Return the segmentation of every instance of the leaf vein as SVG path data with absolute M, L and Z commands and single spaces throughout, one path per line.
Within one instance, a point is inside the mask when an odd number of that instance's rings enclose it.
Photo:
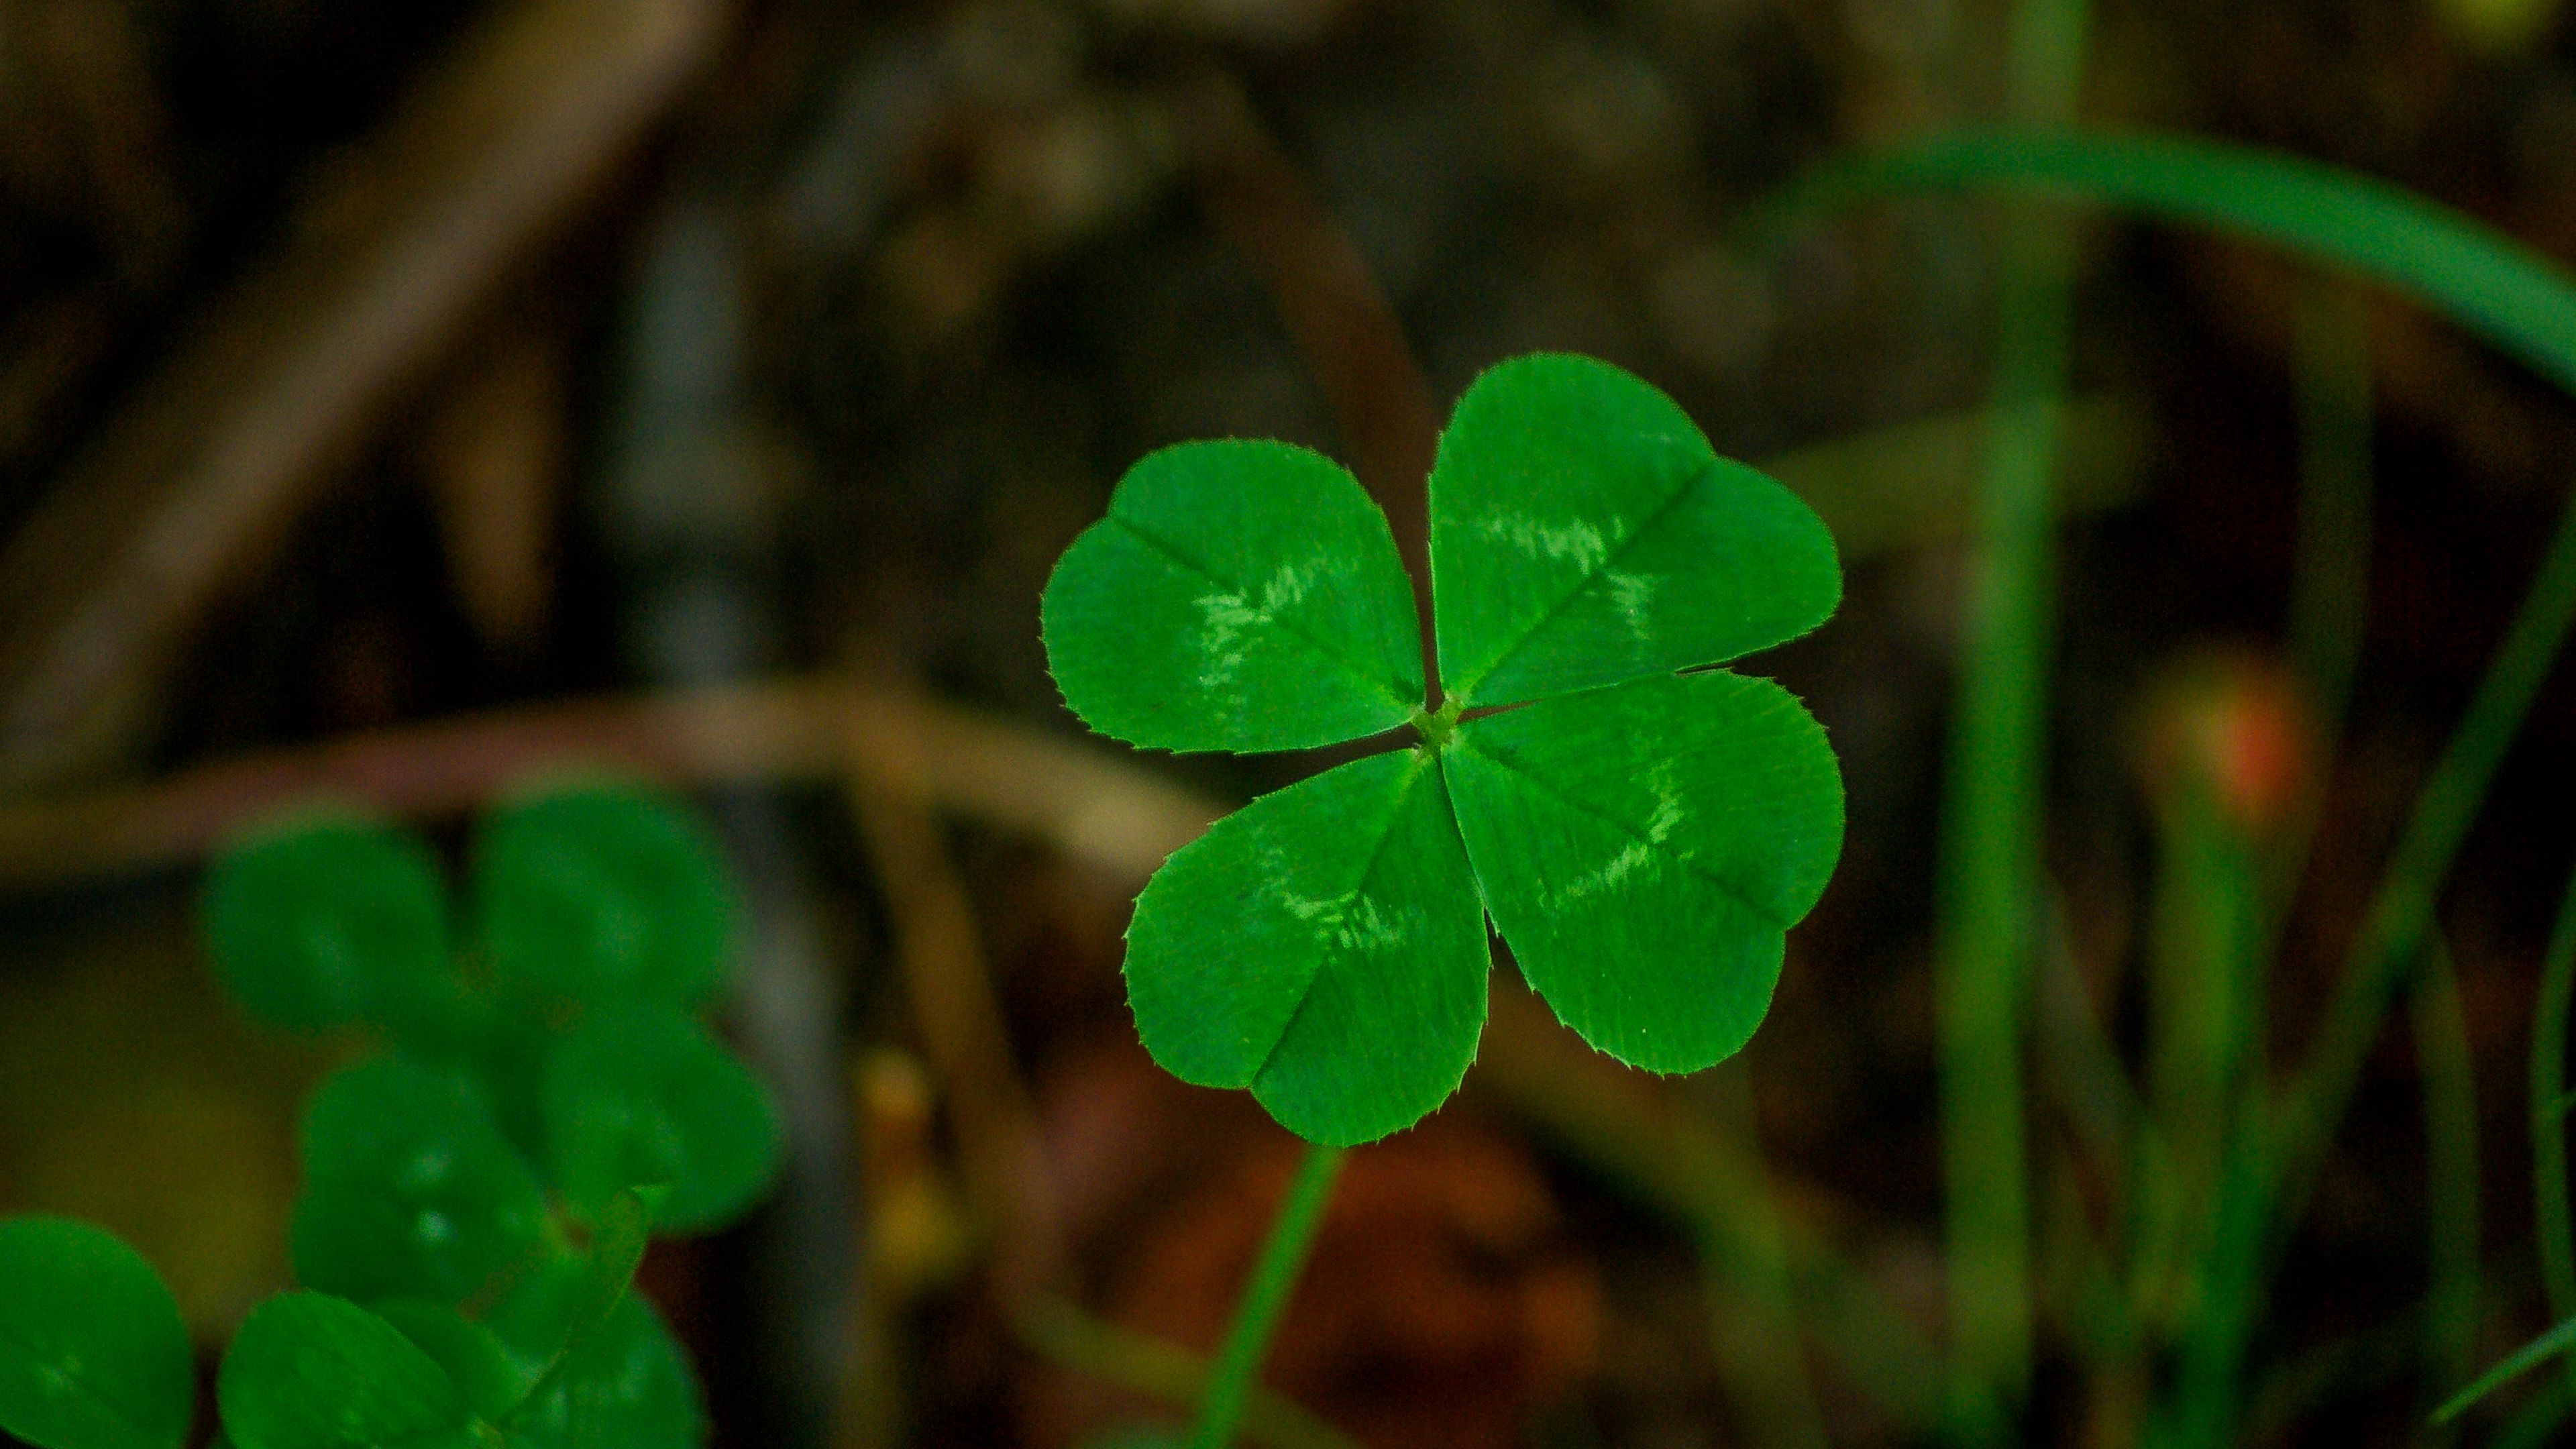
M 1410 708 L 1410 702 L 1386 680 L 1368 676 L 1333 647 L 1282 616 L 1268 614 L 1267 621 L 1314 652 L 1345 677 L 1402 708 Z M 1133 520 L 1112 513 L 1109 518 L 1148 547 L 1219 588 L 1233 590 L 1237 585 L 1167 540 L 1138 525 Z
M 1721 470 L 1714 459 L 1690 473 L 1670 495 L 1648 511 L 1644 518 L 1618 541 L 1602 559 L 1578 578 L 1573 587 L 1542 613 L 1508 645 L 1470 679 L 1454 687 L 1461 698 L 1471 697 L 1474 690 L 1527 648 L 1529 644 L 1591 587 L 1592 583 L 1612 569 L 1645 536 L 1677 508 L 1686 497 Z
M 1397 823 L 1413 791 L 1420 787 L 1423 769 L 1419 758 L 1403 786 L 1393 794 L 1393 802 L 1384 817 L 1377 838 L 1351 885 L 1335 901 L 1345 903 L 1357 896 L 1373 876 L 1396 830 Z M 1316 981 L 1320 978 L 1331 947 L 1321 935 L 1315 937 L 1314 970 L 1308 975 L 1295 1007 L 1251 1075 L 1256 1086 L 1312 1003 Z
M 1554 785 L 1542 775 L 1484 743 L 1472 742 L 1462 735 L 1460 744 L 1531 784 L 1537 792 L 1571 810 L 1610 825 L 1646 849 L 1668 855 L 1759 920 L 1784 932 L 1796 921 L 1779 919 L 1774 910 L 1755 901 L 1740 884 L 1722 877 L 1692 855 L 1653 838 L 1651 834 Z

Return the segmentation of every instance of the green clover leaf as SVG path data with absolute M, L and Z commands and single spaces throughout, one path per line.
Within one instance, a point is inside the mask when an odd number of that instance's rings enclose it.
M 1831 534 L 1804 502 L 1764 474 L 1719 457 L 1678 404 L 1638 378 L 1588 358 L 1540 355 L 1505 363 L 1481 376 L 1457 406 L 1429 481 L 1431 562 L 1440 668 L 1447 693 L 1467 706 L 1523 702 L 1660 672 L 1726 662 L 1806 633 L 1830 616 L 1840 601 L 1840 569 Z
M 1333 744 L 1405 724 L 1425 691 L 1413 599 L 1387 521 L 1346 470 L 1319 455 L 1281 443 L 1228 441 L 1183 444 L 1152 454 L 1133 466 L 1116 491 L 1107 518 L 1074 541 L 1044 593 L 1043 624 L 1051 669 L 1088 724 L 1131 745 L 1178 750 L 1269 751 Z
M 497 1422 L 518 1407 L 538 1381 L 540 1369 L 512 1352 L 490 1329 L 451 1308 L 423 1299 L 395 1299 L 375 1302 L 372 1312 L 392 1325 L 446 1372 L 477 1418 Z
M 538 1249 L 545 1240 L 547 1210 L 542 1187 L 494 1122 L 484 1095 L 470 1079 L 395 1055 L 344 1068 L 316 1090 L 305 1111 L 299 1145 L 307 1179 L 291 1227 L 293 1257 L 299 1278 L 310 1286 L 359 1300 L 410 1296 L 453 1305 Z
M 427 843 L 399 829 L 354 816 L 319 814 L 294 817 L 254 833 L 223 852 L 208 880 L 204 915 L 209 951 L 219 979 L 250 1014 L 272 1025 L 303 1033 L 319 1033 L 360 1021 L 408 1020 L 462 990 L 450 960 L 446 890 Z
M 1265 441 L 1188 444 L 1149 455 L 1120 483 L 1105 519 L 1074 541 L 1048 584 L 1043 611 L 1048 660 L 1069 707 L 1096 730 L 1147 748 L 1252 751 L 1339 744 L 1412 722 L 1421 743 L 1349 763 L 1253 802 L 1171 857 L 1138 898 L 1125 972 L 1140 1037 L 1164 1068 L 1198 1085 L 1249 1088 L 1280 1123 L 1314 1142 L 1352 1146 L 1409 1126 L 1448 1099 L 1473 1059 L 1485 1016 L 1489 918 L 1556 1015 L 1598 1049 L 1650 1071 L 1698 1071 L 1740 1049 L 1767 1010 L 1789 930 L 1815 905 L 1841 852 L 1840 771 L 1821 727 L 1778 685 L 1713 668 L 1816 628 L 1840 602 L 1840 569 L 1831 535 L 1801 500 L 1759 472 L 1720 458 L 1673 400 L 1627 372 L 1587 358 L 1541 353 L 1483 374 L 1457 406 L 1429 482 L 1436 648 L 1449 697 L 1435 714 L 1424 699 L 1410 590 L 1384 518 L 1349 474 L 1308 451 Z
M 656 999 L 689 1006 L 705 1001 L 721 986 L 733 939 L 737 905 L 712 832 L 676 801 L 640 787 L 618 783 L 555 788 L 521 798 L 487 817 L 477 835 L 474 865 L 475 913 L 481 941 L 500 982 L 530 999 L 600 1003 Z
M 0 1431 L 43 1449 L 180 1449 L 190 1429 L 196 1386 L 190 1339 L 171 1291 L 136 1250 L 102 1229 L 53 1216 L 0 1217 Z
M 253 1310 L 234 1339 L 218 1374 L 217 1399 L 225 1432 L 239 1449 L 478 1449 L 489 1441 L 465 1394 L 445 1368 L 393 1324 L 348 1300 L 313 1292 L 289 1292 L 269 1299 Z
M 601 1010 L 553 1045 L 544 1065 L 540 1096 L 551 1176 L 570 1208 L 596 1222 L 637 1184 L 654 1184 L 653 1226 L 673 1235 L 709 1232 L 736 1218 L 766 1191 L 779 1167 L 784 1145 L 776 1107 L 756 1076 L 691 1017 L 671 1006 L 639 1003 Z
M 649 1301 L 633 1291 L 603 1299 L 594 1265 L 563 1257 L 540 1269 L 497 1304 L 486 1322 L 496 1337 L 540 1378 L 502 1422 L 512 1449 L 695 1449 L 708 1441 L 708 1421 L 701 1391 L 685 1353 Z

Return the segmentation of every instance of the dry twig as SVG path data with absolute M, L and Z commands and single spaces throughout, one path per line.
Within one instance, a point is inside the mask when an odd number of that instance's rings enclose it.
M 165 781 L 0 809 L 0 897 L 190 864 L 248 822 L 306 801 L 326 798 L 409 818 L 461 815 L 531 773 L 606 766 L 685 786 L 839 780 L 846 766 L 879 785 L 1042 840 L 1121 878 L 1140 879 L 1222 812 L 1220 807 L 1100 752 L 983 714 L 888 689 L 826 679 L 804 679 L 639 699 L 604 699 L 510 709 L 338 738 L 318 746 L 267 752 L 190 770 Z
M 385 405 L 431 362 L 508 266 L 591 190 L 675 96 L 720 33 L 726 0 L 520 0 L 498 13 L 431 74 L 375 141 L 346 158 L 303 210 L 282 253 L 225 300 L 138 391 L 0 555 L 0 780 L 39 783 L 124 752 L 146 720 L 169 657 L 212 598 L 256 567 L 357 446 Z
M 848 791 L 859 833 L 867 848 L 892 922 L 895 951 L 930 1068 L 950 1108 L 969 1199 L 976 1219 L 994 1238 L 993 1284 L 1004 1308 L 1015 1310 L 1043 1292 L 1061 1290 L 1061 1226 L 1028 1092 L 1015 1057 L 980 938 L 973 899 L 956 867 L 931 804 L 915 791 L 889 787 L 865 770 L 855 770 Z

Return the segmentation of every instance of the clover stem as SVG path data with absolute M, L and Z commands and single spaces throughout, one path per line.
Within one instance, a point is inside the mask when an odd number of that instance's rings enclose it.
M 1191 1441 L 1192 1449 L 1222 1449 L 1230 1442 L 1253 1385 L 1253 1380 L 1313 1246 L 1317 1229 L 1345 1153 L 1344 1149 L 1317 1145 L 1309 1147 L 1263 1246 L 1208 1381 Z
M 1452 699 L 1444 704 L 1436 713 L 1420 708 L 1414 710 L 1410 722 L 1435 752 L 1445 749 L 1452 740 L 1464 709 L 1463 701 Z

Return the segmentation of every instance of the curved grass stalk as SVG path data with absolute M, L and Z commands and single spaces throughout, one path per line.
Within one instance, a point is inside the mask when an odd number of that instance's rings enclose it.
M 2054 196 L 2238 234 L 2343 269 L 2414 299 L 2576 394 L 2576 291 L 2564 270 L 2541 254 L 2458 210 L 2349 169 L 2231 144 L 2173 136 L 2109 133 L 2021 133 L 1963 132 L 1827 165 L 1787 191 L 1752 218 L 1747 240 L 1761 246 L 1824 214 L 1910 191 L 1967 191 Z
M 2560 1323 L 2497 1364 L 2441 1405 L 2432 1416 L 2434 1424 L 2447 1424 L 2508 1381 L 2576 1346 L 2576 1318 Z

